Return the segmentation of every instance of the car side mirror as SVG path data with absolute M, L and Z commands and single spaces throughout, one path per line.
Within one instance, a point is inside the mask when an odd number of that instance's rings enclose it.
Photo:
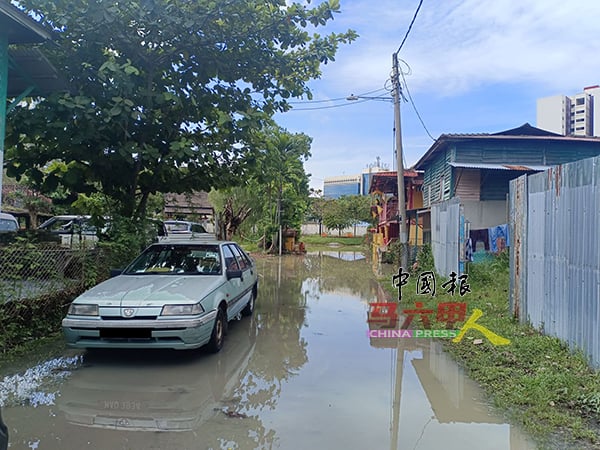
M 239 278 L 242 279 L 242 271 L 240 270 L 234 270 L 228 269 L 226 272 L 227 281 L 228 280 L 235 278 Z
M 124 269 L 116 269 L 112 268 L 114 269 L 110 269 L 110 278 L 115 277 L 122 274 L 123 270 Z

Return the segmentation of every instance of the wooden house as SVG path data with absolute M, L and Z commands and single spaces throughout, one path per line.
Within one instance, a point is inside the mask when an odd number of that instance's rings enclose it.
M 423 205 L 427 214 L 433 204 L 458 198 L 463 208 L 465 220 L 469 223 L 471 230 L 484 229 L 508 223 L 508 203 L 509 181 L 524 174 L 542 171 L 552 166 L 581 159 L 600 155 L 600 139 L 591 137 L 577 137 L 560 135 L 536 128 L 526 123 L 521 127 L 493 134 L 442 134 L 413 168 L 424 172 L 423 183 Z
M 198 222 L 205 226 L 210 232 L 214 231 L 215 212 L 213 207 L 209 200 L 207 192 L 202 191 L 182 194 L 171 193 L 165 194 L 165 201 L 163 214 L 165 219 L 169 219 L 186 220 L 194 222 Z

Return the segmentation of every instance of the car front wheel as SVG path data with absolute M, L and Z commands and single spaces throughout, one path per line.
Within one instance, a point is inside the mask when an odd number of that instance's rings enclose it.
M 210 340 L 207 346 L 210 352 L 215 353 L 219 352 L 223 345 L 225 335 L 226 323 L 225 311 L 221 308 L 219 308 L 215 321 L 213 329 Z

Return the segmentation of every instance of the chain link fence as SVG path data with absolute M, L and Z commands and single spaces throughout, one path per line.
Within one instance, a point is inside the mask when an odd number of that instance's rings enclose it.
M 26 243 L 18 242 L 0 247 L 0 354 L 28 340 L 32 340 L 47 336 L 59 330 L 61 321 L 71 301 L 84 290 L 96 284 L 107 276 L 106 271 L 105 252 L 99 249 L 67 249 L 51 243 Z

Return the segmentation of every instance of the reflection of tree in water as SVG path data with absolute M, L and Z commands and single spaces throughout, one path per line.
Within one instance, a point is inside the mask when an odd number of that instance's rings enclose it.
M 317 254 L 311 254 L 304 257 L 306 266 L 310 274 L 309 276 L 317 281 L 316 285 L 310 294 L 316 294 L 314 291 L 315 287 L 319 292 L 330 292 L 341 291 L 350 293 L 359 297 L 367 299 L 373 297 L 373 292 L 371 283 L 374 277 L 371 265 L 365 259 L 355 260 L 345 260 L 340 257 L 333 256 L 320 252 Z
M 256 312 L 256 319 L 260 331 L 254 356 L 250 366 L 254 378 L 253 382 L 260 391 L 268 385 L 273 395 L 279 396 L 282 381 L 286 380 L 297 372 L 307 361 L 307 343 L 299 334 L 306 320 L 305 301 L 302 291 L 302 283 L 307 274 L 301 258 L 282 258 L 280 266 L 278 259 L 272 259 L 260 267 L 259 272 L 262 276 L 259 296 L 260 302 Z M 274 406 L 274 403 L 268 402 L 263 406 Z
M 248 416 L 239 422 L 228 422 L 245 428 L 242 433 L 229 428 L 223 428 L 217 448 L 272 448 L 278 439 L 275 430 L 266 428 L 259 418 L 262 412 L 275 410 L 282 392 L 282 388 L 302 367 L 308 361 L 307 343 L 301 334 L 306 318 L 307 298 L 318 299 L 321 292 L 343 291 L 367 299 L 375 296 L 376 288 L 371 267 L 365 260 L 349 261 L 321 254 L 299 256 L 269 257 L 257 259 L 260 282 L 254 319 L 258 328 L 256 345 L 247 369 L 234 392 L 235 412 Z
M 237 413 L 246 417 L 238 424 L 246 428 L 247 433 L 235 433 L 234 429 L 229 428 L 222 430 L 218 448 L 234 448 L 238 449 L 255 448 L 272 448 L 277 441 L 276 430 L 266 428 L 259 417 L 263 411 L 272 411 L 276 408 L 283 386 L 287 380 L 294 376 L 307 361 L 307 343 L 300 335 L 305 319 L 305 299 L 301 289 L 303 280 L 309 275 L 301 258 L 282 258 L 279 265 L 279 258 L 270 258 L 257 260 L 260 282 L 254 318 L 258 329 L 256 344 L 247 370 L 234 391 L 235 406 L 231 408 Z

